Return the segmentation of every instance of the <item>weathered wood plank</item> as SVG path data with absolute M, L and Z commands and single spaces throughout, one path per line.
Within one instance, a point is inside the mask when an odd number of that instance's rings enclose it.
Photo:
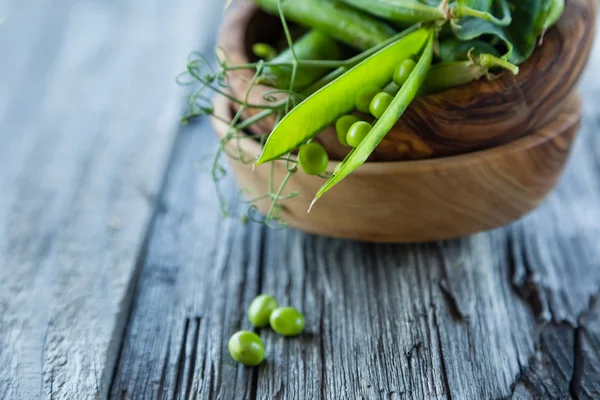
M 209 154 L 215 142 L 205 121 L 180 136 L 162 201 L 163 209 L 157 217 L 148 244 L 149 249 L 140 271 L 141 276 L 112 391 L 113 398 L 212 398 L 241 399 L 268 398 L 465 399 L 598 398 L 598 309 L 589 302 L 600 286 L 597 204 L 600 193 L 600 146 L 595 134 L 599 124 L 596 106 L 600 89 L 594 76 L 587 74 L 582 86 L 586 104 L 582 134 L 560 188 L 539 210 L 512 227 L 449 242 L 414 246 L 366 244 L 306 235 L 293 230 L 273 231 L 231 220 L 222 221 L 216 214 L 217 204 L 208 174 L 193 170 L 193 162 L 201 155 Z M 226 352 L 227 337 L 240 328 L 249 329 L 244 311 L 252 298 L 262 292 L 273 293 L 280 302 L 304 309 L 307 320 L 306 333 L 299 338 L 283 339 L 267 329 L 259 330 L 267 350 L 267 361 L 256 370 L 235 365 Z M 592 69 L 600 64 L 600 49 L 596 49 Z M 231 181 L 227 190 L 232 200 L 237 196 Z
M 189 0 L 163 1 L 149 0 L 142 7 L 136 2 L 63 1 L 13 2 L 2 32 L 2 69 L 8 75 L 0 74 L 0 156 L 3 162 L 0 171 L 0 361 L 0 398 L 15 399 L 51 398 L 62 399 L 105 398 L 113 372 L 128 311 L 137 263 L 175 136 L 181 104 L 181 91 L 173 82 L 190 48 L 214 26 L 206 23 L 206 3 Z

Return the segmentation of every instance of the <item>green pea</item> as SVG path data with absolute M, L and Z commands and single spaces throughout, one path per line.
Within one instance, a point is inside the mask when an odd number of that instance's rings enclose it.
M 393 81 L 400 87 L 402 87 L 408 79 L 410 75 L 416 66 L 415 61 L 411 59 L 407 59 L 398 66 L 394 72 L 393 77 Z
M 234 360 L 246 366 L 252 367 L 260 364 L 264 359 L 264 346 L 262 341 L 259 336 L 252 332 L 246 331 L 239 331 L 230 338 L 228 344 L 228 349 L 231 356 Z
M 305 173 L 309 175 L 320 175 L 326 171 L 329 161 L 328 155 L 325 149 L 318 143 L 313 142 L 301 146 L 299 150 L 298 159 L 300 166 Z
M 372 125 L 364 121 L 358 121 L 351 126 L 348 132 L 346 139 L 349 145 L 355 148 L 359 146 L 360 144 L 372 129 Z
M 342 145 L 346 146 L 350 146 L 347 141 L 346 137 L 351 126 L 361 120 L 357 116 L 353 115 L 346 115 L 339 118 L 336 123 L 336 130 L 338 139 Z
M 369 113 L 369 106 L 372 100 L 381 90 L 380 88 L 374 85 L 368 85 L 358 91 L 355 102 L 356 104 L 356 108 L 360 111 L 364 113 Z
M 276 309 L 278 305 L 276 299 L 272 296 L 264 294 L 261 294 L 254 299 L 251 303 L 249 307 L 248 314 L 248 318 L 251 323 L 255 326 L 261 328 L 267 326 L 269 323 L 269 318 L 272 312 Z
M 305 318 L 299 311 L 291 307 L 284 307 L 282 308 L 278 308 L 272 312 L 270 319 L 270 325 L 275 332 L 284 336 L 295 336 L 301 333 L 305 326 Z
M 394 98 L 393 96 L 385 92 L 381 92 L 374 97 L 371 103 L 369 108 L 372 115 L 377 118 L 381 118 L 384 113 L 392 102 Z

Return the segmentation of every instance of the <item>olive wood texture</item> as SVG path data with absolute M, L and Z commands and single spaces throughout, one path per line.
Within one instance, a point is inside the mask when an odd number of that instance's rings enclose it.
M 520 66 L 520 72 L 516 77 L 507 72 L 490 81 L 482 80 L 437 94 L 415 100 L 395 127 L 384 139 L 374 152 L 370 161 L 388 161 L 429 158 L 459 154 L 492 147 L 512 141 L 546 125 L 555 115 L 577 82 L 587 62 L 594 36 L 596 12 L 595 0 L 568 0 L 564 14 L 556 26 L 547 32 L 541 45 L 527 61 Z M 248 50 L 253 42 L 272 42 L 281 35 L 279 19 L 259 11 L 251 0 L 238 0 L 225 18 L 217 43 L 226 50 L 233 65 L 251 62 Z M 347 153 L 348 149 L 340 145 L 332 128 L 328 128 L 317 137 L 324 144 L 332 159 L 341 160 Z M 230 89 L 237 98 L 244 98 L 253 75 L 250 70 L 240 70 L 231 74 Z M 274 88 L 256 85 L 250 93 L 251 103 L 262 103 L 264 93 Z M 253 127 L 253 133 L 268 133 L 273 129 L 274 119 L 268 119 Z M 245 117 L 257 113 L 255 109 L 246 111 Z
M 323 178 L 307 175 L 300 171 L 292 176 L 285 189 L 284 195 L 297 190 L 298 195 L 283 202 L 283 217 L 291 226 L 306 232 L 329 236 L 375 242 L 423 242 L 455 238 L 505 225 L 519 218 L 537 206 L 554 187 L 562 171 L 578 129 L 580 118 L 580 100 L 574 93 L 564 103 L 556 118 L 541 129 L 511 143 L 474 153 L 436 159 L 398 162 L 368 162 L 341 182 L 316 203 L 311 212 L 306 214 L 313 196 L 324 182 Z M 230 159 L 232 168 L 240 187 L 247 189 L 250 196 L 255 197 L 268 193 L 270 164 L 255 167 Z M 262 148 L 254 139 L 228 143 L 230 152 L 235 152 L 238 144 L 249 160 L 258 157 Z M 220 97 L 215 103 L 216 113 L 231 118 L 231 105 Z M 275 161 L 275 182 L 281 182 L 287 172 L 285 161 Z M 219 138 L 223 138 L 228 127 L 215 118 L 214 125 Z M 268 199 L 258 203 L 258 209 L 265 214 L 271 204 Z M 337 163 L 331 162 L 328 171 L 333 171 Z

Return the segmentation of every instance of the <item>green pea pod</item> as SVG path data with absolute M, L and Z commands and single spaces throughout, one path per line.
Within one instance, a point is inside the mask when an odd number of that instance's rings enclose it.
M 360 144 L 343 162 L 339 164 L 333 174 L 317 193 L 313 203 L 334 186 L 363 164 L 385 136 L 393 127 L 416 96 L 420 88 L 423 84 L 425 80 L 433 58 L 434 36 L 433 30 L 427 30 L 427 43 L 423 52 L 416 66 L 406 82 L 399 91 L 392 102 L 367 136 Z
M 279 1 L 282 11 L 286 18 L 301 25 L 319 30 L 340 41 L 361 50 L 365 50 L 384 41 L 394 34 L 395 32 L 390 26 L 375 18 L 364 14 L 357 10 L 337 1 L 327 0 L 254 0 L 263 10 L 279 16 Z
M 467 84 L 471 82 L 479 79 L 485 75 L 486 71 L 478 65 L 472 61 L 455 61 L 453 62 L 445 62 L 434 65 L 430 69 L 424 84 L 421 89 L 420 95 L 428 95 L 444 91 L 448 89 Z
M 440 9 L 428 5 L 416 0 L 341 0 L 345 3 L 369 13 L 388 20 L 408 25 L 423 22 L 432 21 L 440 19 L 445 19 L 445 16 Z
M 341 116 L 350 112 L 355 108 L 355 96 L 360 89 L 367 85 L 374 85 L 382 87 L 390 81 L 395 68 L 402 61 L 419 53 L 427 41 L 432 36 L 431 29 L 421 28 L 392 43 L 357 65 L 331 83 L 323 87 L 290 111 L 280 122 L 269 136 L 259 159 L 255 164 L 260 164 L 270 161 L 290 152 L 313 137 L 336 120 Z
M 490 43 L 482 40 L 475 40 L 463 41 L 455 39 L 448 39 L 440 42 L 439 45 L 439 57 L 443 63 L 444 62 L 465 61 L 469 59 L 469 52 L 471 55 L 490 54 L 500 57 L 501 55 L 499 51 Z
M 343 52 L 340 46 L 334 39 L 327 35 L 316 30 L 312 30 L 295 42 L 293 48 L 296 57 L 301 60 L 339 60 L 342 56 Z M 289 89 L 291 84 L 292 66 L 288 65 L 284 66 L 266 66 L 257 80 L 257 84 L 265 84 L 280 89 Z M 293 90 L 302 90 L 313 83 L 327 73 L 327 69 L 321 68 L 298 66 L 296 72 Z M 288 63 L 293 61 L 292 49 L 287 49 L 274 58 L 270 63 Z
M 491 54 L 483 54 L 478 56 L 471 56 L 472 59 L 465 61 L 443 62 L 432 66 L 423 85 L 419 94 L 423 96 L 438 93 L 456 87 L 467 84 L 486 76 L 491 69 L 506 69 L 516 75 L 519 70 L 517 67 Z

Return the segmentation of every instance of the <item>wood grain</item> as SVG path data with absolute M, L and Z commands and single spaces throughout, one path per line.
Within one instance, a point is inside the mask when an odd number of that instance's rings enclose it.
M 129 2 L 23 0 L 0 5 L 7 19 L 0 28 L 0 47 L 5 56 L 0 63 L 0 343 L 0 398 L 10 400 L 103 398 L 113 376 L 110 398 L 119 399 L 457 399 L 600 399 L 599 315 L 600 273 L 600 148 L 597 68 L 600 64 L 600 41 L 580 89 L 584 98 L 582 129 L 558 189 L 534 213 L 511 227 L 452 241 L 418 245 L 371 244 L 307 235 L 294 230 L 276 231 L 221 218 L 205 158 L 212 154 L 217 144 L 207 120 L 176 133 L 180 92 L 172 82 L 189 49 L 212 50 L 214 29 L 222 13 L 222 0 L 146 2 L 143 10 Z M 281 302 L 302 308 L 307 317 L 307 335 L 284 340 L 267 330 L 259 332 L 267 347 L 267 361 L 256 370 L 235 365 L 227 355 L 226 340 L 237 328 L 249 328 L 243 309 L 257 293 L 272 292 Z M 233 208 L 242 214 L 246 206 L 238 202 L 238 189 L 230 178 L 223 189 Z M 170 162 L 166 163 L 174 137 L 177 143 Z M 119 54 L 121 58 L 97 58 L 97 54 Z M 166 170 L 166 183 L 159 193 L 159 181 Z M 140 252 L 140 243 L 147 234 L 146 252 Z
M 587 106 L 581 136 L 559 188 L 537 211 L 514 226 L 453 241 L 415 245 L 370 244 L 303 234 L 295 230 L 273 231 L 254 225 L 241 225 L 237 219 L 220 219 L 214 211 L 218 205 L 208 173 L 196 171 L 192 163 L 216 145 L 204 122 L 180 137 L 176 159 L 167 180 L 163 211 L 158 215 L 140 274 L 140 281 L 112 393 L 114 399 L 192 398 L 263 399 L 534 399 L 598 399 L 597 304 L 590 301 L 600 288 L 600 225 L 596 216 L 600 190 L 598 108 Z M 250 328 L 244 311 L 253 297 L 263 292 L 274 294 L 280 302 L 301 308 L 307 316 L 307 333 L 299 338 L 283 339 L 267 329 L 258 331 L 267 349 L 267 362 L 252 370 L 234 364 L 227 352 L 226 339 L 237 330 Z M 555 298 L 546 319 L 540 318 L 537 298 Z M 235 204 L 238 190 L 231 179 L 224 185 L 227 198 Z M 587 96 L 589 102 L 600 87 L 590 75 Z M 246 206 L 238 204 L 236 210 L 243 214 Z
M 0 79 L 0 188 L 0 388 L 1 399 L 95 399 L 107 396 L 129 310 L 137 265 L 178 126 L 182 94 L 173 79 L 184 66 L 187 54 L 204 32 L 216 29 L 218 12 L 206 16 L 207 6 L 195 1 L 179 0 L 167 3 L 151 0 L 139 7 L 132 1 L 111 2 L 26 0 L 12 3 L 0 13 L 6 19 L 0 28 L 2 55 Z
M 506 73 L 491 81 L 482 80 L 438 94 L 415 100 L 392 131 L 385 137 L 371 157 L 371 161 L 388 161 L 431 158 L 464 153 L 495 146 L 512 141 L 542 127 L 554 117 L 578 80 L 587 62 L 594 36 L 596 9 L 596 0 L 568 0 L 565 12 L 556 27 L 548 31 L 541 46 L 521 67 L 520 73 L 516 76 Z M 248 49 L 255 41 L 271 41 L 279 35 L 276 27 L 281 24 L 275 19 L 257 10 L 251 0 L 239 0 L 226 18 L 219 37 L 219 44 L 227 50 L 234 65 L 249 62 Z M 340 147 L 334 130 L 330 128 L 319 135 L 319 140 L 325 145 L 333 159 L 341 160 L 347 153 L 347 148 Z M 246 70 L 232 76 L 230 88 L 238 98 L 243 98 L 254 73 Z M 251 102 L 261 104 L 264 92 L 273 89 L 257 85 L 251 92 Z M 256 133 L 267 133 L 272 130 L 274 119 L 268 119 L 253 128 Z M 246 116 L 254 114 L 257 110 L 248 110 Z

